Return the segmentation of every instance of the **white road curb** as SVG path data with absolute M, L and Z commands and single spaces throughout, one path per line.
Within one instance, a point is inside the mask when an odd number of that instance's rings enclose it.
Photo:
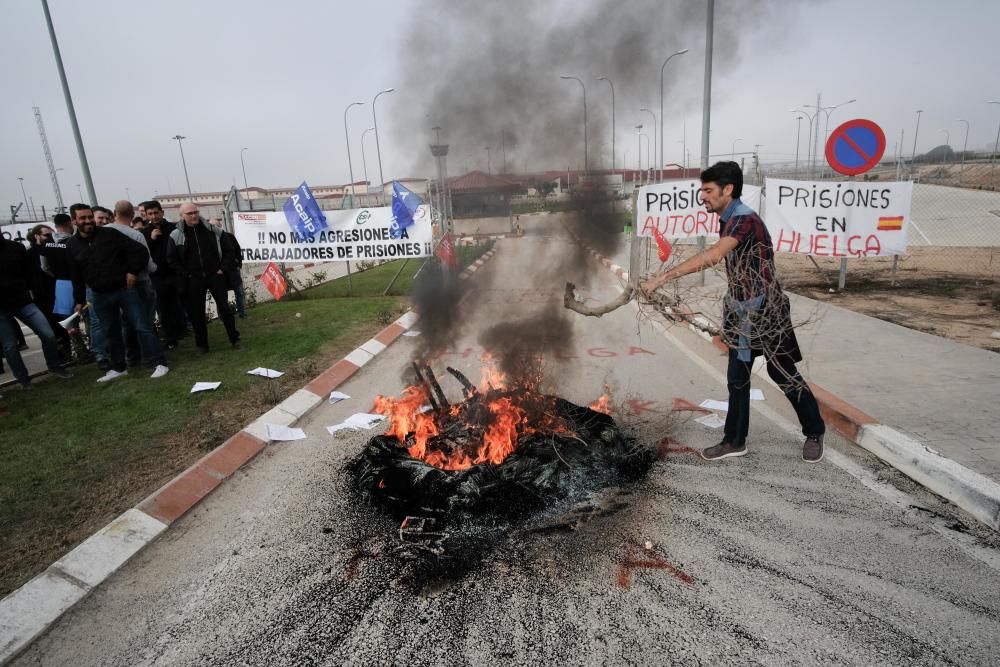
M 1000 484 L 953 461 L 942 456 L 932 449 L 883 424 L 863 425 L 858 441 L 861 446 L 930 490 L 951 501 L 993 529 L 1000 530 Z

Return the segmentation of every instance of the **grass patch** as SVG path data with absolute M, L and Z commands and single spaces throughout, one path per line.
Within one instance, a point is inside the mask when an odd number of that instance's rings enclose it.
M 39 378 L 31 392 L 8 387 L 0 404 L 0 528 L 0 596 L 10 592 L 116 516 L 132 506 L 265 411 L 285 398 L 356 346 L 402 314 L 414 276 L 422 261 L 409 261 L 388 297 L 381 294 L 402 262 L 397 260 L 352 276 L 352 298 L 347 298 L 346 276 L 279 301 L 251 308 L 248 320 L 236 320 L 243 339 L 243 348 L 231 350 L 220 322 L 209 323 L 210 353 L 198 356 L 191 336 L 167 356 L 171 373 L 154 381 L 148 369 L 130 369 L 129 376 L 104 385 L 95 383 L 101 372 L 93 365 L 73 368 L 74 379 Z M 285 371 L 285 375 L 274 381 L 245 374 L 257 365 Z M 461 260 L 467 265 L 493 245 L 489 244 L 459 248 Z M 195 381 L 222 381 L 218 391 L 189 394 Z

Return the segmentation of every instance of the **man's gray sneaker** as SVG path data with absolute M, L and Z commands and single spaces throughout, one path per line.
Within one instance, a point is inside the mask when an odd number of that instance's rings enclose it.
M 803 445 L 802 456 L 803 460 L 813 463 L 820 462 L 824 454 L 824 448 L 823 441 L 824 437 L 822 434 L 817 436 L 811 436 L 807 437 Z
M 701 451 L 701 457 L 706 460 L 715 460 L 733 457 L 737 457 L 745 455 L 747 451 L 745 443 L 741 447 L 736 447 L 726 442 L 722 442 L 714 446 L 705 449 Z

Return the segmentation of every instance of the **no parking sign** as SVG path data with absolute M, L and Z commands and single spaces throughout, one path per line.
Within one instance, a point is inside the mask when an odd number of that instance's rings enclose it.
M 876 123 L 865 119 L 855 119 L 846 122 L 836 128 L 831 134 L 826 145 L 826 157 L 829 165 L 839 173 L 851 176 L 866 172 L 878 164 L 884 154 L 886 143 L 884 132 Z

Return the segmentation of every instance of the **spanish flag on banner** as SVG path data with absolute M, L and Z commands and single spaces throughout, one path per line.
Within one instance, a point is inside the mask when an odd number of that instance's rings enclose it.
M 900 231 L 902 228 L 904 216 L 895 216 L 893 217 L 879 217 L 877 228 L 878 231 Z

